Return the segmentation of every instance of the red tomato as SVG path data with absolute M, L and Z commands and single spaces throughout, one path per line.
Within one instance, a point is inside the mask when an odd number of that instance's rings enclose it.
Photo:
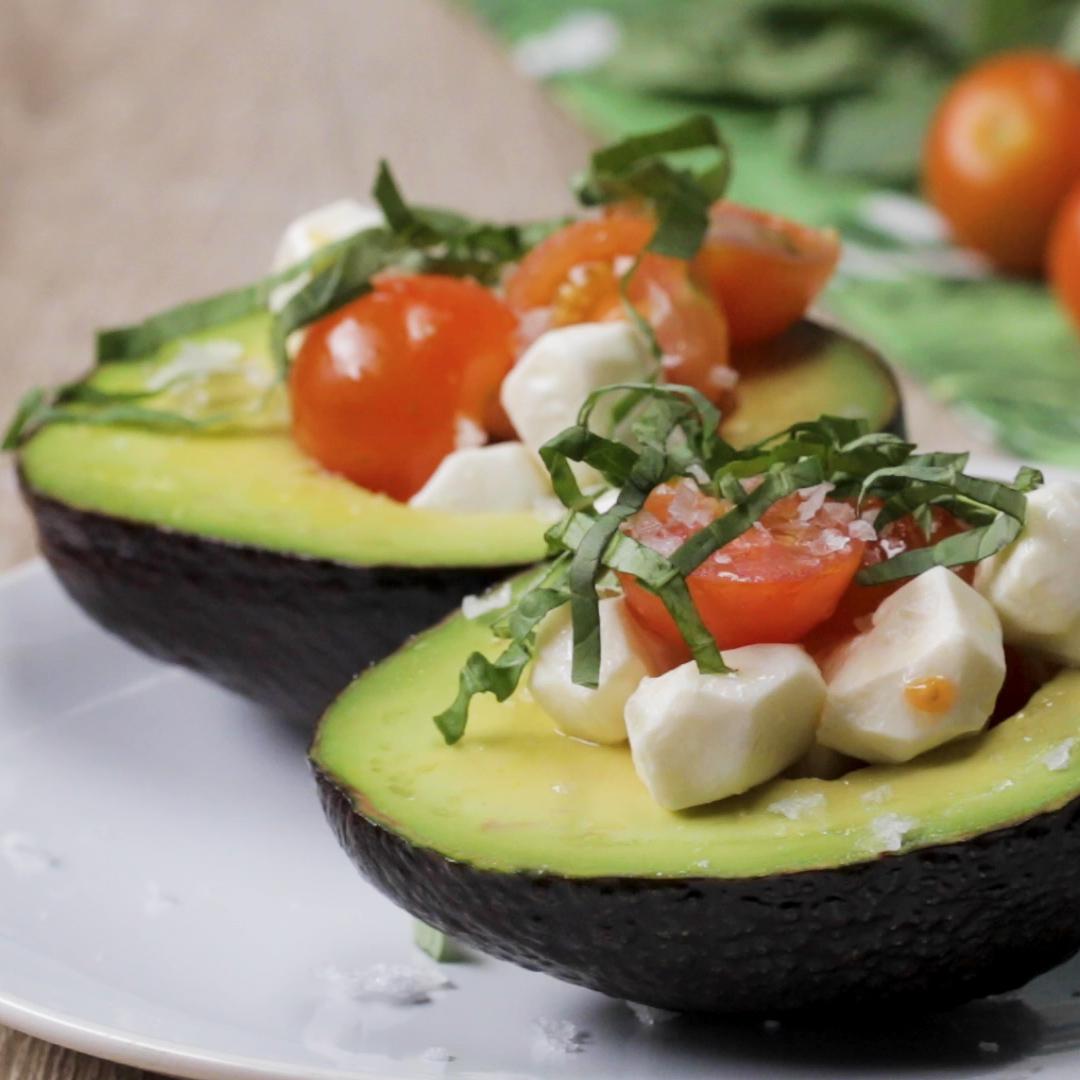
M 604 217 L 577 221 L 549 237 L 527 254 L 506 282 L 507 301 L 520 314 L 528 336 L 535 336 L 549 327 L 626 317 L 619 293 L 619 277 L 624 271 L 623 263 L 640 254 L 655 228 L 650 219 L 619 209 Z M 652 325 L 665 356 L 665 374 L 669 381 L 690 384 L 718 402 L 733 383 L 728 370 L 728 335 L 723 313 L 692 281 L 685 261 L 646 253 L 633 276 L 628 291 L 631 300 Z
M 1008 271 L 1031 273 L 1042 268 L 1047 236 L 1056 211 L 1071 187 L 1080 179 L 1080 71 L 1057 55 L 1035 51 L 1006 54 L 988 60 L 968 72 L 954 85 L 935 114 L 924 151 L 924 178 L 927 195 L 949 223 L 956 237 Z
M 834 230 L 819 230 L 758 210 L 723 201 L 712 206 L 708 236 L 693 265 L 693 273 L 726 313 L 731 341 L 734 346 L 749 346 L 775 338 L 800 319 L 831 277 L 840 256 L 840 242 Z
M 862 562 L 864 544 L 847 533 L 855 512 L 846 504 L 825 502 L 817 508 L 796 494 L 775 504 L 752 528 L 706 560 L 688 578 L 690 591 L 703 621 L 722 650 L 757 643 L 796 642 L 832 614 Z M 728 504 L 705 495 L 687 480 L 658 487 L 649 497 L 644 508 L 623 527 L 639 542 L 668 555 L 690 536 L 727 511 Z M 644 626 L 686 657 L 686 646 L 661 600 L 626 574 L 622 579 L 628 605 Z
M 446 454 L 453 450 L 464 422 L 480 425 L 515 357 L 516 318 L 501 300 L 476 282 L 437 275 L 380 277 L 372 291 L 310 326 L 293 367 L 290 381 L 294 437 L 301 448 L 329 469 L 365 487 L 405 501 L 421 488 Z
M 1055 292 L 1079 330 L 1080 328 L 1080 185 L 1074 188 L 1056 217 L 1051 236 L 1048 254 L 1048 269 Z
M 852 581 L 830 618 L 815 629 L 805 642 L 807 650 L 822 660 L 832 649 L 868 628 L 870 617 L 882 601 L 906 583 L 904 579 L 880 585 L 864 586 Z M 884 528 L 878 538 L 865 544 L 861 568 L 875 565 L 907 550 L 919 549 L 966 530 L 968 526 L 947 511 L 935 506 L 932 511 L 934 524 L 932 535 L 929 539 L 913 518 L 909 516 L 899 519 Z M 974 574 L 974 566 L 963 566 L 957 570 L 969 584 Z M 872 504 L 868 509 L 877 510 Z

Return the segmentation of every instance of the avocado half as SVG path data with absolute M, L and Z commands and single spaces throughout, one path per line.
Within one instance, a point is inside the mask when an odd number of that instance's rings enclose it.
M 157 657 L 186 666 L 309 726 L 353 675 L 497 580 L 545 556 L 544 524 L 531 514 L 451 514 L 413 509 L 324 471 L 297 449 L 284 425 L 229 433 L 180 433 L 119 426 L 54 424 L 35 434 L 18 455 L 22 491 L 35 519 L 41 550 L 72 598 L 103 626 Z M 740 384 L 740 406 L 728 425 L 731 441 L 748 443 L 806 417 L 827 413 L 865 416 L 876 429 L 902 430 L 899 391 L 886 365 L 866 346 L 816 324 L 802 323 L 751 361 Z M 204 332 L 198 337 L 238 341 L 256 359 L 268 357 L 269 325 L 262 316 Z M 137 380 L 175 357 L 175 347 L 145 361 L 126 363 L 118 377 Z
M 866 767 L 835 781 L 778 779 L 739 798 L 676 814 L 655 805 L 637 777 L 625 747 L 596 747 L 560 735 L 526 691 L 499 705 L 488 695 L 474 700 L 468 732 L 459 744 L 448 748 L 430 719 L 454 696 L 458 671 L 471 650 L 496 647 L 488 626 L 457 616 L 421 636 L 356 681 L 324 715 L 311 754 L 328 819 L 357 867 L 383 892 L 423 921 L 488 953 L 616 997 L 674 1010 L 757 1014 L 844 1007 L 948 1005 L 1016 988 L 1080 949 L 1080 672 L 1062 674 L 1042 688 L 1024 710 L 981 735 L 954 743 L 903 766 Z M 795 796 L 821 796 L 792 820 L 781 811 Z

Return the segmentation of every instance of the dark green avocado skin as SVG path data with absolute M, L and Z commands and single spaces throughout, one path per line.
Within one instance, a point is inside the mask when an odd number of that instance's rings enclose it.
M 489 872 L 415 846 L 356 812 L 349 796 L 326 775 L 317 774 L 326 816 L 355 865 L 377 888 L 418 918 L 486 953 L 616 997 L 678 1011 L 767 1015 L 824 1009 L 934 1008 L 1013 990 L 1080 950 L 1080 798 L 1058 811 L 959 843 L 927 848 L 845 867 L 747 879 L 564 878 L 556 875 Z
M 138 648 L 164 661 L 184 665 L 308 728 L 360 670 L 391 653 L 410 637 L 456 609 L 465 595 L 476 593 L 516 571 L 517 567 L 455 568 L 359 567 L 222 542 L 82 510 L 35 493 L 23 479 L 22 492 L 35 520 L 40 549 L 68 594 L 95 621 Z

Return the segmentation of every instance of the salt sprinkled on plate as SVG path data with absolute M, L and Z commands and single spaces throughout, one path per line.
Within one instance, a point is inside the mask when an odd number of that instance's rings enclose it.
M 1078 742 L 1076 738 L 1070 737 L 1053 747 L 1041 756 L 1040 760 L 1049 771 L 1062 771 L 1069 766 L 1073 747 Z
M 629 1001 L 624 1002 L 638 1021 L 645 1026 L 653 1027 L 657 1024 L 669 1022 L 680 1014 L 674 1011 Z
M 568 1020 L 540 1017 L 533 1022 L 538 1036 L 539 1049 L 546 1053 L 564 1054 L 581 1053 L 589 1037 L 588 1033 Z
M 422 1061 L 436 1063 L 448 1063 L 453 1061 L 454 1057 L 446 1048 L 439 1046 L 435 1046 L 426 1049 L 419 1055 Z
M 452 982 L 441 973 L 432 967 L 403 964 L 378 963 L 359 971 L 346 971 L 336 968 L 330 968 L 324 971 L 324 978 L 352 999 L 363 1001 L 372 1001 L 398 1005 L 415 1005 L 429 1002 L 434 991 L 453 988 Z
M 797 820 L 817 810 L 824 808 L 826 801 L 825 795 L 819 791 L 811 793 L 797 794 L 775 801 L 767 806 L 767 810 L 772 813 L 784 816 L 790 820 Z
M 27 834 L 18 832 L 10 832 L 0 836 L 0 854 L 15 874 L 21 877 L 27 877 L 58 869 L 62 864 L 59 858 L 39 845 L 34 839 Z

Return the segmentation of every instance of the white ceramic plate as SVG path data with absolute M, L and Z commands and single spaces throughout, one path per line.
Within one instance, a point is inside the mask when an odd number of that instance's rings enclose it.
M 357 877 L 323 822 L 304 757 L 305 737 L 184 672 L 149 661 L 97 629 L 73 607 L 39 563 L 0 579 L 0 1022 L 96 1055 L 187 1077 L 226 1078 L 464 1077 L 723 1078 L 982 1076 L 1060 1078 L 1080 1076 L 1080 963 L 1044 977 L 1016 998 L 985 1002 L 937 1018 L 806 1025 L 721 1022 L 686 1018 L 645 1026 L 621 1003 L 488 959 L 444 967 L 455 987 L 435 992 L 427 1005 L 396 1005 L 355 999 L 332 971 L 366 970 L 376 962 L 423 964 L 426 959 L 411 946 L 410 921 Z M 536 1028 L 542 1020 L 569 1020 L 589 1035 L 575 1054 L 552 1050 Z

